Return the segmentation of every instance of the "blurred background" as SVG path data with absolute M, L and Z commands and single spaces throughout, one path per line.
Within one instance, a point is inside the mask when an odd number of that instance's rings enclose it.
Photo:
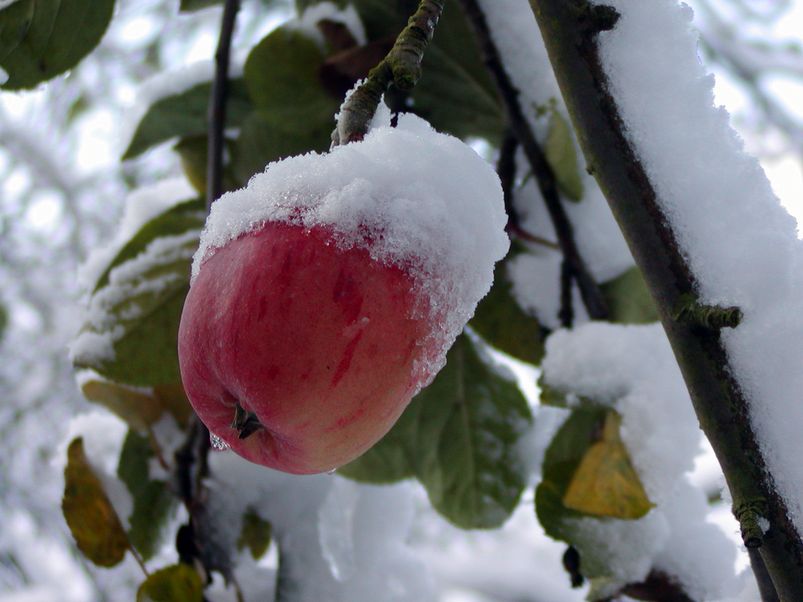
M 221 13 L 218 7 L 179 15 L 178 0 L 120 0 L 110 28 L 98 49 L 73 71 L 27 93 L 0 92 L 0 602 L 131 600 L 140 576 L 132 560 L 108 572 L 91 566 L 75 549 L 60 510 L 64 446 L 71 417 L 94 409 L 78 392 L 66 348 L 81 324 L 81 287 L 78 268 L 89 252 L 112 236 L 127 194 L 134 189 L 181 173 L 177 157 L 166 144 L 122 165 L 119 160 L 142 108 L 140 85 L 154 75 L 213 57 Z M 716 76 L 717 101 L 726 106 L 750 153 L 759 157 L 781 201 L 800 221 L 803 207 L 803 0 L 697 0 L 691 2 L 701 37 L 699 57 Z M 530 509 L 520 510 L 501 532 L 461 533 L 436 516 L 419 491 L 414 544 L 431 567 L 443 602 L 498 600 L 582 600 L 582 592 L 572 592 L 559 562 L 564 547 L 544 538 Z M 272 28 L 295 14 L 290 0 L 265 3 L 244 1 L 234 45 L 242 54 Z M 477 560 L 493 549 L 496 560 L 493 568 Z M 701 478 L 716 478 L 716 467 L 701 465 Z M 736 531 L 725 510 L 722 520 L 726 531 Z M 533 391 L 534 374 L 523 373 Z M 531 591 L 533 582 L 542 584 L 537 594 Z

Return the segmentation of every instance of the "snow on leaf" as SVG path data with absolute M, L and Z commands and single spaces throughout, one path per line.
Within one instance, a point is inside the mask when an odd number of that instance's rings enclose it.
M 636 267 L 632 267 L 613 279 L 602 284 L 601 288 L 609 307 L 610 313 L 609 321 L 626 324 L 642 324 L 659 321 L 659 317 L 656 308 L 640 270 Z
M 179 320 L 183 303 L 189 287 L 190 260 L 197 246 L 203 217 L 200 201 L 189 201 L 160 214 L 145 224 L 123 248 L 102 275 L 91 297 L 84 327 L 71 345 L 71 353 L 74 365 L 79 368 L 89 368 L 111 381 L 137 387 L 163 387 L 180 383 L 176 345 Z
M 206 134 L 208 127 L 208 108 L 211 86 L 211 82 L 204 82 L 193 86 L 187 90 L 159 99 L 149 107 L 139 122 L 128 146 L 123 156 L 123 160 L 134 158 L 154 146 L 173 138 L 202 135 Z M 227 127 L 239 127 L 245 117 L 253 108 L 246 87 L 241 77 L 230 81 L 228 87 L 226 122 Z

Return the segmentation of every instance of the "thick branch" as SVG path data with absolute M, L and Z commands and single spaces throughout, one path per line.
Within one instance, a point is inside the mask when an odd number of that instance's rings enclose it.
M 608 92 L 607 78 L 601 66 L 596 39 L 599 31 L 614 28 L 618 15 L 611 7 L 590 5 L 586 0 L 530 0 L 586 157 L 608 201 L 653 296 L 666 332 L 682 372 L 702 428 L 713 446 L 726 477 L 737 510 L 745 521 L 742 526 L 749 536 L 751 545 L 760 545 L 759 551 L 781 600 L 803 601 L 803 543 L 788 515 L 785 503 L 775 490 L 751 422 L 745 395 L 736 382 L 718 328 L 701 328 L 697 321 L 678 315 L 677 308 L 696 296 L 697 284 L 656 197 L 655 190 L 625 132 L 616 102 Z M 760 505 L 771 528 L 755 542 L 754 512 L 744 512 Z
M 219 40 L 215 58 L 215 73 L 210 100 L 208 118 L 209 123 L 207 169 L 206 205 L 208 212 L 212 203 L 222 194 L 222 175 L 224 132 L 226 117 L 226 107 L 231 41 L 237 14 L 240 4 L 240 0 L 226 0 L 223 13 Z
M 561 202 L 554 173 L 548 162 L 522 109 L 519 98 L 519 91 L 515 88 L 506 71 L 481 8 L 476 0 L 460 0 L 463 9 L 475 31 L 487 66 L 497 86 L 507 113 L 509 123 L 520 143 L 537 181 L 558 238 L 568 269 L 578 285 L 582 299 L 590 317 L 594 319 L 606 319 L 609 314 L 607 303 L 599 287 L 590 274 L 578 249 L 574 238 L 573 229 Z

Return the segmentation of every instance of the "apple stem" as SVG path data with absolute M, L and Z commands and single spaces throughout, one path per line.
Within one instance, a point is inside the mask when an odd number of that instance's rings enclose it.
M 368 130 L 370 122 L 383 95 L 392 84 L 403 91 L 409 91 L 415 86 L 422 73 L 421 64 L 426 49 L 434 34 L 434 30 L 443 11 L 445 0 L 420 0 L 417 10 L 409 19 L 407 25 L 397 38 L 394 45 L 382 61 L 370 71 L 366 80 L 347 97 L 338 114 L 336 127 L 332 134 L 332 147 L 363 139 Z
M 239 439 L 246 439 L 258 430 L 264 428 L 255 413 L 246 411 L 237 401 L 235 408 L 235 413 L 234 418 L 231 424 L 231 428 L 237 430 Z
M 237 14 L 240 6 L 240 0 L 226 0 L 223 13 L 219 41 L 215 56 L 215 74 L 212 86 L 208 111 L 208 145 L 206 195 L 206 206 L 208 214 L 211 204 L 222 194 L 222 174 L 224 131 L 226 116 L 226 108 L 231 41 Z

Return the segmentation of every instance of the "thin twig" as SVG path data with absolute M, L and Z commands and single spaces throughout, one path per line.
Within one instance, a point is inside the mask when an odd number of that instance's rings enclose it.
M 538 245 L 546 247 L 553 250 L 560 251 L 561 249 L 560 245 L 557 243 L 534 234 L 517 224 L 507 223 L 506 231 L 525 241 Z
M 136 561 L 140 567 L 145 577 L 148 578 L 150 574 L 145 565 L 144 561 L 135 548 L 131 541 L 129 537 L 127 537 L 128 545 L 129 550 Z
M 558 316 L 562 327 L 567 328 L 571 328 L 574 320 L 574 312 L 572 294 L 573 289 L 572 286 L 573 280 L 572 267 L 565 257 L 561 263 L 560 280 L 560 308 Z
M 598 285 L 591 276 L 574 240 L 573 228 L 561 203 L 554 173 L 548 163 L 529 122 L 525 116 L 519 101 L 519 92 L 512 83 L 505 69 L 482 10 L 476 0 L 459 0 L 463 10 L 474 29 L 482 51 L 487 68 L 495 81 L 505 107 L 510 125 L 522 146 L 526 157 L 536 178 L 565 258 L 571 267 L 571 272 L 578 285 L 582 299 L 589 315 L 593 319 L 607 319 L 609 315 L 607 303 Z
M 208 116 L 209 127 L 208 143 L 206 203 L 208 213 L 212 203 L 222 194 L 222 176 L 224 133 L 226 117 L 226 106 L 231 43 L 236 17 L 240 4 L 240 0 L 226 0 L 223 13 L 219 40 L 215 58 L 215 73 L 210 100 Z
M 505 133 L 500 148 L 496 169 L 503 191 L 504 205 L 506 213 L 508 217 L 508 225 L 514 224 L 518 226 L 520 222 L 519 217 L 513 202 L 516 171 L 516 163 L 515 159 L 516 151 L 519 145 L 518 140 L 514 133 L 508 129 Z
M 526 241 L 560 251 L 560 246 L 556 243 L 531 233 L 521 226 L 521 221 L 514 203 L 514 192 L 516 172 L 515 154 L 519 144 L 518 140 L 512 131 L 508 130 L 505 134 L 500 149 L 500 153 L 497 162 L 496 169 L 503 191 L 504 205 L 508 220 L 505 230 L 509 234 Z

